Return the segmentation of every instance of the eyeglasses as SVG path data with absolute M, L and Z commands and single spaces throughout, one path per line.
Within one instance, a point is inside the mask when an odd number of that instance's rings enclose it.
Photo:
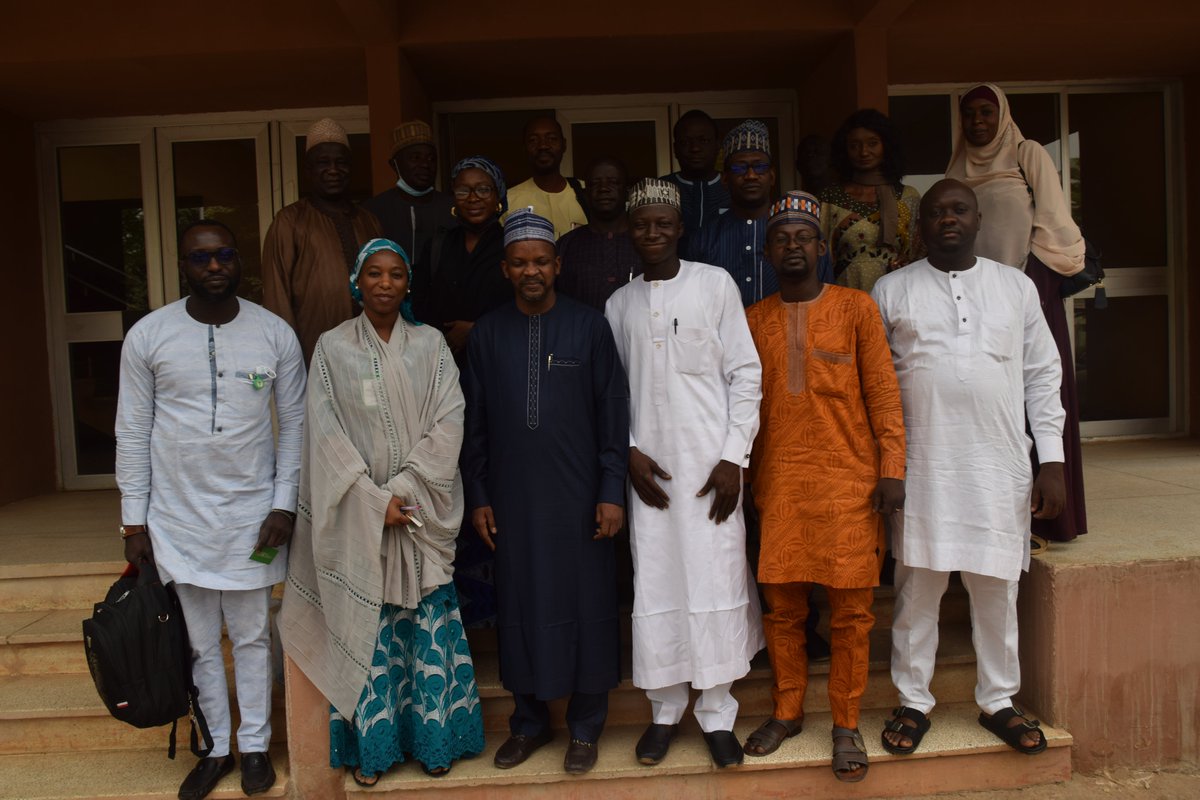
M 221 266 L 228 266 L 234 263 L 238 257 L 238 249 L 231 247 L 224 247 L 213 250 L 194 250 L 187 253 L 183 258 L 191 267 L 206 267 L 214 257 Z
M 783 247 L 793 243 L 803 247 L 808 246 L 819 240 L 819 235 L 812 233 L 801 233 L 791 236 L 785 233 L 780 233 L 770 236 L 770 244 L 774 246 Z
M 496 191 L 491 185 L 484 184 L 472 187 L 465 186 L 457 187 L 453 190 L 453 194 L 456 199 L 463 200 L 468 198 L 473 194 L 482 200 L 488 200 Z
M 741 176 L 746 174 L 752 169 L 756 175 L 764 175 L 770 170 L 772 166 L 770 162 L 756 162 L 752 164 L 748 164 L 743 162 L 738 162 L 727 165 L 727 168 L 732 175 Z

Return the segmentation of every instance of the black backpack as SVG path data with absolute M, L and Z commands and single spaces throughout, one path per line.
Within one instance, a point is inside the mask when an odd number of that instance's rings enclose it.
M 145 564 L 137 575 L 124 575 L 112 586 L 103 602 L 95 604 L 92 617 L 82 622 L 84 649 L 90 671 L 100 697 L 113 717 L 140 729 L 171 724 L 168 758 L 175 758 L 177 720 L 186 714 L 191 720 L 190 750 L 201 759 L 212 750 L 212 739 L 198 701 L 198 692 L 192 680 L 191 664 L 192 658 L 184 616 L 174 586 L 162 584 L 153 564 Z M 198 734 L 202 737 L 205 749 L 199 747 Z

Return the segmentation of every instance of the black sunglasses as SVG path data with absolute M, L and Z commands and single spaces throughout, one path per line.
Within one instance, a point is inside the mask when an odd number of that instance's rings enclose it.
M 233 264 L 238 259 L 238 252 L 236 248 L 230 247 L 224 247 L 213 250 L 194 250 L 187 253 L 183 258 L 191 267 L 203 267 L 208 265 L 214 257 L 220 265 L 225 266 Z
M 752 170 L 758 175 L 764 175 L 770 170 L 772 166 L 770 162 L 757 162 L 750 164 L 740 162 L 729 164 L 727 168 L 733 175 L 741 176 Z

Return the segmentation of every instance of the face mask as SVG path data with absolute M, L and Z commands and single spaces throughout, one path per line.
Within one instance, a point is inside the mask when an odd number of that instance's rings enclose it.
M 434 191 L 434 187 L 431 186 L 423 190 L 419 190 L 415 189 L 405 182 L 401 176 L 397 178 L 396 185 L 400 190 L 411 196 L 418 197 L 422 196 Z

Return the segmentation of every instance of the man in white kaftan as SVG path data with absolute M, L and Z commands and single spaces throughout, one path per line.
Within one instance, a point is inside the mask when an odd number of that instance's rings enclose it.
M 181 238 L 181 270 L 192 294 L 152 313 L 133 326 L 123 344 L 116 425 L 116 474 L 122 497 L 122 534 L 130 563 L 153 562 L 163 583 L 175 581 L 194 653 L 193 676 L 213 739 L 212 753 L 198 764 L 180 789 L 180 798 L 202 798 L 233 765 L 228 688 L 221 645 L 223 619 L 232 643 L 240 718 L 237 747 L 242 755 L 243 787 L 263 792 L 275 779 L 269 760 L 271 685 L 269 606 L 271 587 L 285 578 L 286 546 L 296 509 L 304 403 L 305 369 L 298 340 L 286 321 L 235 294 L 241 269 L 232 233 L 218 223 L 203 221 L 186 229 Z M 268 545 L 280 550 L 269 564 L 251 559 L 251 554 Z M 278 444 L 272 430 L 272 399 L 279 419 Z
M 1043 316 L 1034 283 L 1019 270 L 973 255 L 974 234 L 980 224 L 973 193 L 957 181 L 941 181 L 922 200 L 920 225 L 930 256 L 882 278 L 871 292 L 880 308 L 900 385 L 908 441 L 906 491 L 902 525 L 894 526 L 896 614 L 893 626 L 892 676 L 902 704 L 884 734 L 883 746 L 895 753 L 913 752 L 930 723 L 925 717 L 936 703 L 929 689 L 937 646 L 939 604 L 951 571 L 959 571 L 969 593 L 978 667 L 976 701 L 983 713 L 979 721 L 991 731 L 998 720 L 1024 745 L 1016 748 L 1032 752 L 1045 739 L 1008 712 L 1020 685 L 1017 640 L 1016 600 L 1019 575 L 1028 568 L 1030 513 L 1053 517 L 1062 505 L 1063 412 L 1059 396 L 1062 372 L 1059 355 Z M 1036 481 L 1030 470 L 1026 414 L 1042 468 Z
M 716 266 L 678 260 L 675 251 L 680 233 L 677 190 L 670 183 L 648 178 L 630 192 L 631 233 L 647 272 L 621 289 L 608 300 L 606 312 L 631 388 L 630 474 L 637 496 L 630 499 L 629 516 L 634 567 L 633 680 L 651 699 L 654 723 L 646 733 L 658 743 L 639 742 L 638 755 L 643 764 L 660 761 L 688 704 L 688 686 L 703 690 L 694 710 L 719 766 L 741 762 L 740 742 L 729 750 L 723 733 L 732 731 L 738 707 L 730 692 L 732 682 L 748 673 L 750 660 L 765 644 L 755 586 L 745 553 L 745 526 L 740 507 L 741 469 L 746 466 L 759 419 L 762 368 L 746 322 L 739 292 L 728 273 Z M 638 462 L 662 481 L 648 502 Z M 721 473 L 728 477 L 723 494 L 718 478 Z

